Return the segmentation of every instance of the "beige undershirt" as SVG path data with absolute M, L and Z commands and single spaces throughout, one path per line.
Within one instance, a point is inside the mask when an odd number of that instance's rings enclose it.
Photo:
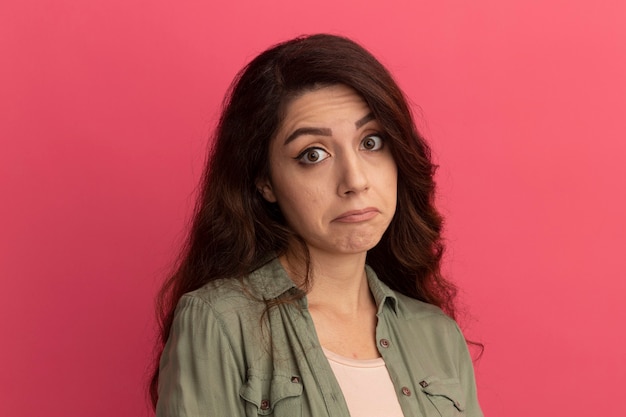
M 344 357 L 330 351 L 323 349 L 342 391 L 348 407 L 351 417 L 404 417 L 398 401 L 398 398 L 384 362 L 382 358 L 359 360 Z

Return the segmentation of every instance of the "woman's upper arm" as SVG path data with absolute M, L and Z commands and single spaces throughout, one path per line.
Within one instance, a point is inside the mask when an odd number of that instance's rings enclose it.
M 239 397 L 239 390 L 242 384 L 240 365 L 236 363 L 231 344 L 219 318 L 205 301 L 192 296 L 184 296 L 178 304 L 172 328 L 160 361 L 157 413 L 157 417 L 188 417 L 237 416 L 245 414 Z

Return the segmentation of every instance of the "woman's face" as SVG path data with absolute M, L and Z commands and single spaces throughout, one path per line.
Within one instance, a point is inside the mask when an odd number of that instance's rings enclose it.
M 291 229 L 304 239 L 311 253 L 340 254 L 363 253 L 377 244 L 393 218 L 396 208 L 397 186 L 397 168 L 380 126 L 365 101 L 352 89 L 343 85 L 335 85 L 305 93 L 292 101 L 286 109 L 286 116 L 270 146 L 270 178 L 258 181 L 257 185 L 266 200 L 277 203 Z

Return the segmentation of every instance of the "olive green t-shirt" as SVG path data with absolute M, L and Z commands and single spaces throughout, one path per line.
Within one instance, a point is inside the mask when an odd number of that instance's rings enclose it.
M 274 259 L 242 280 L 223 280 L 212 282 L 182 297 L 176 309 L 174 323 L 160 361 L 158 417 L 249 417 L 263 415 L 281 417 L 346 417 L 350 416 L 340 387 L 318 341 L 305 296 L 294 302 L 276 304 L 268 309 L 266 302 L 293 295 L 297 290 L 278 260 Z M 377 347 L 387 367 L 405 417 L 458 416 L 483 417 L 477 398 L 472 364 L 464 338 L 455 322 L 436 307 L 405 296 L 392 290 L 379 280 L 371 268 L 366 267 L 368 282 L 378 308 L 376 333 Z

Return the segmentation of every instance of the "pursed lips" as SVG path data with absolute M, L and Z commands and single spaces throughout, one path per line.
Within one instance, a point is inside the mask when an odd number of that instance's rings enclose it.
M 334 222 L 351 223 L 366 221 L 374 217 L 379 214 L 379 210 L 374 207 L 370 207 L 360 210 L 353 210 L 343 213 L 337 217 L 333 220 Z

